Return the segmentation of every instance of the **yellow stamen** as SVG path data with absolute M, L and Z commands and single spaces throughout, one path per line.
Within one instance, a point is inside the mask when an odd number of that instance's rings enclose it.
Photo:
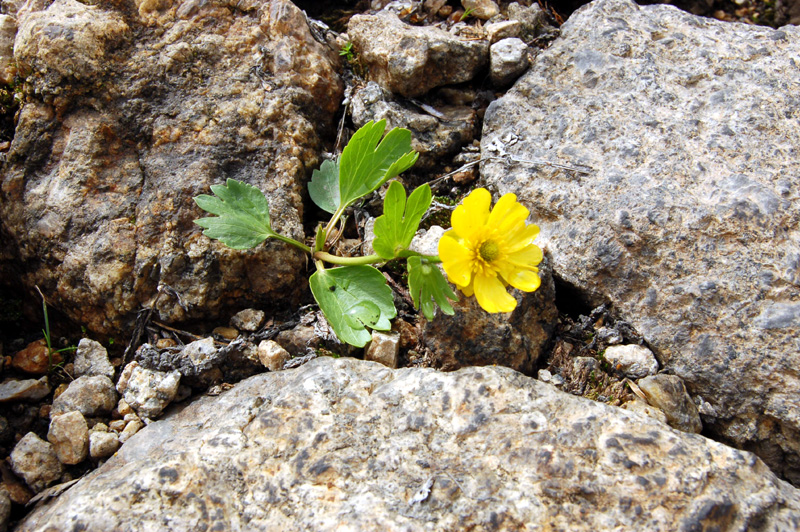
M 491 240 L 487 240 L 480 246 L 479 250 L 479 254 L 481 258 L 485 261 L 489 263 L 493 261 L 498 257 L 499 253 L 499 249 L 497 243 Z

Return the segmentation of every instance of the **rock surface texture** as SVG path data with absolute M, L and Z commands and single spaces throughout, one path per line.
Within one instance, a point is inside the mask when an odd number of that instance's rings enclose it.
M 162 294 L 156 306 L 162 320 L 219 316 L 232 307 L 274 300 L 292 301 L 296 297 L 303 264 L 300 254 L 279 243 L 269 242 L 249 252 L 233 251 L 201 235 L 193 220 L 204 215 L 191 198 L 232 177 L 260 187 L 270 199 L 274 229 L 302 240 L 302 188 L 310 167 L 318 164 L 319 134 L 329 127 L 342 95 L 342 84 L 334 69 L 336 54 L 313 39 L 302 12 L 288 1 L 206 2 L 137 1 L 91 2 L 56 0 L 52 2 L 30 2 L 18 14 L 14 59 L 29 81 L 27 102 L 22 108 L 0 183 L 0 229 L 10 240 L 16 256 L 0 266 L 11 277 L 19 276 L 30 290 L 37 284 L 55 306 L 92 331 L 117 335 L 142 305 L 150 305 L 161 284 L 174 289 Z
M 391 370 L 373 362 L 321 357 L 300 368 L 251 377 L 220 397 L 206 397 L 167 419 L 144 428 L 111 459 L 56 500 L 31 514 L 16 530 L 146 530 L 167 527 L 173 530 L 497 530 L 551 528 L 578 530 L 792 530 L 800 526 L 800 493 L 778 478 L 755 456 L 694 435 L 677 432 L 654 420 L 557 391 L 553 387 L 500 367 L 470 368 L 451 373 L 414 369 Z
M 625 0 L 599 0 L 579 10 L 562 28 L 562 34 L 508 93 L 488 108 L 482 142 L 483 157 L 499 157 L 483 164 L 483 179 L 499 193 L 516 192 L 542 230 L 540 240 L 551 256 L 555 275 L 580 290 L 592 304 L 607 301 L 642 334 L 665 370 L 681 377 L 695 400 L 703 403 L 703 425 L 713 434 L 761 456 L 777 473 L 800 485 L 800 258 L 800 195 L 793 176 L 800 175 L 800 29 L 790 26 L 775 30 L 696 17 L 667 6 L 639 7 Z M 589 174 L 518 162 L 524 158 L 590 166 Z

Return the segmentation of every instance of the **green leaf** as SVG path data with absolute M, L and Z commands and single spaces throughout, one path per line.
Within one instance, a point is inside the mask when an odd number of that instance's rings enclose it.
M 314 170 L 311 180 L 308 185 L 309 194 L 312 200 L 318 206 L 325 211 L 332 214 L 335 213 L 340 203 L 339 178 L 339 165 L 337 160 L 325 160 L 318 170 Z
M 446 315 L 454 315 L 454 310 L 448 299 L 457 300 L 457 296 L 445 279 L 438 267 L 419 256 L 414 256 L 407 259 L 408 279 L 409 288 L 415 307 L 421 309 L 426 319 L 433 320 L 434 312 L 437 304 Z
M 389 330 L 391 325 L 389 320 L 395 317 L 397 313 L 394 305 L 392 292 L 382 273 L 372 266 L 356 265 L 320 270 L 311 275 L 309 281 L 312 293 L 333 330 L 342 341 L 357 347 L 363 347 L 371 338 L 371 334 L 366 327 L 378 330 Z
M 339 180 L 340 206 L 346 206 L 378 188 L 389 179 L 398 175 L 409 168 L 416 162 L 418 155 L 411 147 L 411 135 L 409 130 L 401 128 L 394 128 L 380 141 L 385 129 L 386 120 L 375 122 L 369 121 L 355 133 L 343 151 L 339 160 Z
M 210 238 L 217 239 L 233 249 L 246 249 L 253 248 L 271 236 L 277 236 L 270 226 L 269 205 L 266 197 L 258 188 L 229 178 L 225 185 L 212 185 L 211 190 L 217 197 L 202 195 L 193 198 L 199 207 L 218 217 L 208 217 L 195 220 L 195 223 L 204 228 L 203 234 Z
M 376 219 L 374 226 L 375 239 L 373 243 L 373 250 L 387 260 L 397 257 L 399 253 L 408 248 L 418 228 L 422 217 L 431 204 L 432 196 L 430 187 L 426 184 L 419 187 L 412 192 L 407 201 L 404 188 L 399 182 L 395 181 L 389 185 L 384 201 L 384 214 Z

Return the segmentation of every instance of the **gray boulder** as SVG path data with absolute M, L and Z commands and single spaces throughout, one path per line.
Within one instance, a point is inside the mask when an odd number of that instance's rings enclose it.
M 796 230 L 800 212 L 800 198 L 793 176 L 800 175 L 800 88 L 796 60 L 800 53 L 800 29 L 788 25 L 780 30 L 701 19 L 670 6 L 639 7 L 628 0 L 600 0 L 582 8 L 562 27 L 562 36 L 538 57 L 529 72 L 487 110 L 482 145 L 483 158 L 496 157 L 482 165 L 483 180 L 499 193 L 516 192 L 542 230 L 540 240 L 551 256 L 555 275 L 579 291 L 590 305 L 608 302 L 642 334 L 665 370 L 682 378 L 694 399 L 703 405 L 703 425 L 710 433 L 758 454 L 779 474 L 800 484 L 800 339 L 800 240 Z M 532 161 L 590 166 L 587 174 Z
M 286 0 L 267 2 L 85 2 L 57 0 L 50 2 L 28 2 L 17 14 L 14 59 L 26 81 L 27 96 L 4 167 L 0 203 L 0 222 L 14 256 L 0 261 L 0 272 L 22 271 L 22 283 L 31 290 L 37 284 L 55 306 L 92 331 L 119 336 L 142 306 L 151 306 L 161 284 L 168 286 L 156 303 L 158 319 L 169 321 L 223 315 L 246 304 L 293 300 L 299 295 L 302 254 L 274 240 L 247 252 L 235 251 L 205 237 L 192 221 L 204 215 L 191 199 L 231 177 L 255 185 L 269 196 L 274 229 L 302 241 L 302 195 L 308 169 L 318 164 L 319 134 L 329 128 L 342 96 L 342 84 L 335 71 L 336 53 L 314 40 L 302 12 Z
M 800 524 L 800 493 L 774 475 L 756 456 L 694 435 L 678 432 L 646 417 L 569 395 L 504 367 L 469 368 L 448 374 L 429 369 L 391 370 L 377 363 L 321 357 L 297 369 L 254 376 L 218 397 L 206 397 L 162 421 L 152 423 L 128 441 L 114 457 L 47 506 L 38 508 L 19 525 L 18 531 L 57 529 L 106 530 L 141 530 L 168 527 L 173 530 L 443 530 L 500 530 L 553 527 L 576 531 L 619 530 L 795 530 Z

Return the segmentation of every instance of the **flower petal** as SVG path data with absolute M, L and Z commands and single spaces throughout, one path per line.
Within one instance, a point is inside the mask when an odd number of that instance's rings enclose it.
M 520 290 L 527 292 L 532 292 L 538 289 L 541 284 L 541 279 L 536 271 L 525 269 L 512 269 L 507 274 L 503 272 L 503 277 L 508 284 Z
M 477 233 L 483 229 L 489 217 L 489 212 L 491 204 L 491 194 L 484 188 L 476 188 L 463 200 L 462 204 L 455 208 L 451 216 L 451 224 L 453 229 L 461 238 L 472 241 Z
M 507 245 L 505 249 L 506 253 L 514 253 L 529 245 L 533 242 L 540 232 L 539 227 L 533 224 L 520 227 L 516 230 L 509 233 L 505 239 Z
M 534 244 L 531 244 L 523 248 L 507 254 L 504 258 L 503 262 L 503 266 L 507 265 L 518 268 L 533 268 L 541 262 L 543 258 L 542 250 Z
M 469 249 L 459 242 L 453 231 L 448 231 L 440 238 L 438 246 L 439 257 L 442 261 L 442 265 L 450 280 L 459 287 L 469 285 L 472 275 L 472 265 L 474 261 L 473 253 Z
M 476 299 L 481 307 L 489 313 L 508 312 L 513 311 L 517 304 L 516 300 L 506 291 L 502 282 L 494 275 L 490 276 L 476 275 L 474 279 L 474 287 Z
M 502 196 L 493 209 L 486 223 L 490 227 L 494 228 L 502 234 L 509 232 L 516 226 L 524 222 L 529 215 L 529 210 L 516 201 L 516 195 L 511 192 Z

